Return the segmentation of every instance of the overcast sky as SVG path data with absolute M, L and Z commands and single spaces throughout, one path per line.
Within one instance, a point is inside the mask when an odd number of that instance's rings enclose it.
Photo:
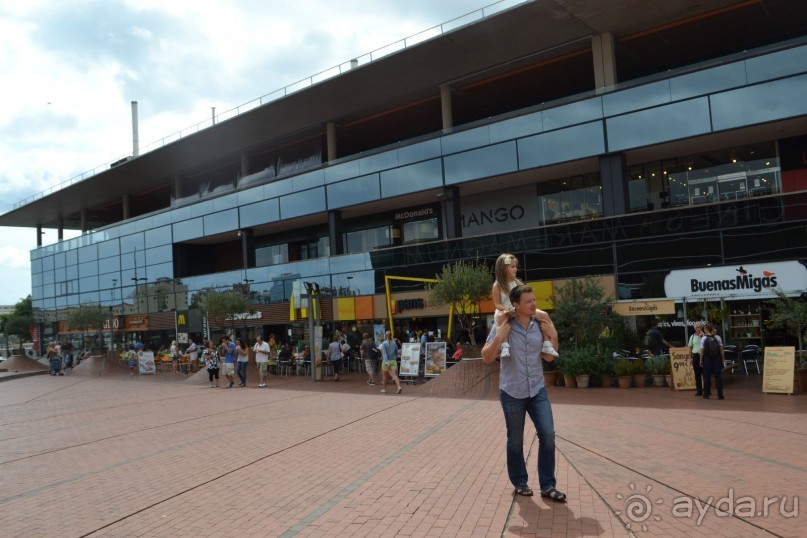
M 295 2 L 270 0 L 29 0 L 0 3 L 0 83 L 3 99 L 0 115 L 0 215 L 10 210 L 17 202 L 97 167 L 132 153 L 131 100 L 139 102 L 139 130 L 141 153 L 154 141 L 210 118 L 212 106 L 220 113 L 327 69 L 494 3 L 490 0 L 305 0 Z M 0 304 L 13 304 L 30 294 L 30 250 L 36 246 L 35 229 L 0 228 Z M 518 4 L 521 0 L 506 0 L 485 13 Z M 56 242 L 56 230 L 45 230 L 44 244 Z M 460 20 L 469 23 L 478 15 Z M 65 239 L 76 234 L 65 230 Z

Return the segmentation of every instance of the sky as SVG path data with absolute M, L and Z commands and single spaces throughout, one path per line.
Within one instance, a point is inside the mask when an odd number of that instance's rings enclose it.
M 211 106 L 219 114 L 298 81 L 444 23 L 448 29 L 479 19 L 480 13 L 464 16 L 487 6 L 485 15 L 521 2 L 512 0 L 496 3 L 492 0 L 301 0 L 297 2 L 270 0 L 30 0 L 0 3 L 0 86 L 4 100 L 0 112 L 0 215 L 11 210 L 16 203 L 128 155 L 132 153 L 131 101 L 138 101 L 140 154 L 156 141 L 211 118 Z M 31 293 L 30 251 L 37 246 L 35 229 L 0 227 L 0 305 L 13 305 Z M 57 230 L 44 230 L 43 245 L 56 242 Z M 78 235 L 65 230 L 65 240 Z

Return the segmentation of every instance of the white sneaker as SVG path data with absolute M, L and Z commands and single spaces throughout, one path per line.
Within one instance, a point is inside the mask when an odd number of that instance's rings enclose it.
M 505 343 L 501 345 L 499 357 L 500 356 L 502 358 L 506 358 L 510 357 L 510 348 L 509 343 Z
M 547 340 L 544 340 L 541 353 L 557 357 L 559 356 L 558 352 L 554 348 L 551 341 Z
M 261 388 L 266 387 L 266 386 L 265 382 L 264 384 L 259 384 L 260 389 Z
M 384 393 L 388 392 L 384 389 L 380 390 L 380 393 Z

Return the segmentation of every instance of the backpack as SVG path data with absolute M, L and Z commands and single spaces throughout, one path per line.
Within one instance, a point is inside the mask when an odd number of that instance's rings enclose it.
M 711 335 L 707 335 L 703 348 L 703 356 L 711 358 L 719 358 L 720 354 L 720 345 L 716 337 Z

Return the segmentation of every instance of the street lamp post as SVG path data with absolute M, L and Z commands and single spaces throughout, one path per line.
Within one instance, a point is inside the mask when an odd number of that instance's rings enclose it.
M 147 277 L 140 277 L 134 276 L 131 280 L 135 282 L 135 300 L 137 303 L 137 313 L 139 314 L 141 313 L 139 297 L 139 282 L 143 281 L 143 282 L 147 281 Z

